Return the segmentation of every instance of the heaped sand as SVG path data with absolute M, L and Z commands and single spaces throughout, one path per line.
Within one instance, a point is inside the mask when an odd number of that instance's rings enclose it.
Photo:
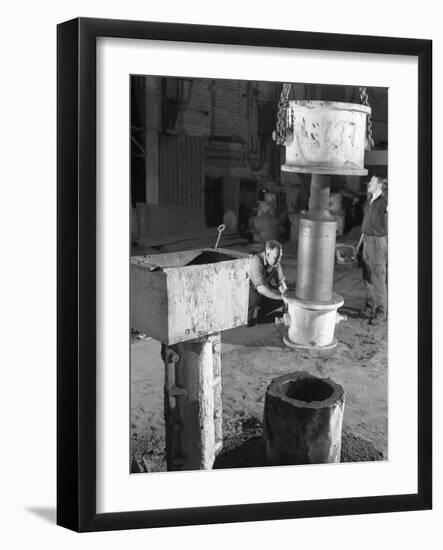
M 218 457 L 215 467 L 238 467 L 262 464 L 263 452 L 261 437 L 265 392 L 272 379 L 286 373 L 303 370 L 321 377 L 329 377 L 344 387 L 346 398 L 343 430 L 342 461 L 382 460 L 387 458 L 387 431 L 388 427 L 387 406 L 388 380 L 387 357 L 387 322 L 373 328 L 366 320 L 354 316 L 363 303 L 364 290 L 360 269 L 342 267 L 336 269 L 334 290 L 345 297 L 345 310 L 348 314 L 348 320 L 337 325 L 336 334 L 338 345 L 334 350 L 317 352 L 288 349 L 281 339 L 286 330 L 271 323 L 233 329 L 222 334 L 222 386 L 224 437 L 224 452 Z M 132 439 L 130 452 L 144 471 L 165 471 L 163 400 L 164 368 L 160 355 L 160 343 L 151 339 L 133 341 L 131 348 L 131 427 Z M 289 262 L 284 267 L 288 280 L 295 280 L 295 266 Z

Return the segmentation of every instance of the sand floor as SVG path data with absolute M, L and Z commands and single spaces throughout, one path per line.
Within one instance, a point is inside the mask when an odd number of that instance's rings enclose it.
M 321 377 L 329 377 L 344 387 L 346 396 L 343 430 L 368 442 L 380 452 L 380 458 L 387 458 L 388 448 L 387 438 L 388 420 L 387 400 L 388 386 L 387 351 L 387 322 L 373 328 L 366 320 L 355 317 L 355 313 L 362 304 L 364 292 L 359 268 L 338 267 L 335 274 L 334 290 L 345 298 L 344 307 L 349 319 L 336 327 L 337 346 L 334 350 L 317 352 L 288 349 L 281 339 L 287 330 L 272 323 L 233 329 L 222 334 L 222 380 L 223 418 L 225 434 L 241 433 L 247 427 L 255 429 L 259 436 L 262 422 L 265 392 L 272 379 L 286 373 L 303 370 Z M 131 346 L 131 454 L 150 471 L 165 470 L 163 400 L 164 367 L 160 355 L 160 343 L 152 339 L 142 340 L 134 339 Z M 283 264 L 288 281 L 295 280 L 295 265 L 289 261 Z

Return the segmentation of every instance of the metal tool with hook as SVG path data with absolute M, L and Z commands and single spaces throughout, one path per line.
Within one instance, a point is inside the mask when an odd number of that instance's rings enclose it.
M 222 232 L 225 230 L 226 226 L 224 224 L 220 224 L 217 229 L 218 231 L 218 235 L 216 243 L 214 248 L 216 249 L 218 246 L 221 236 Z

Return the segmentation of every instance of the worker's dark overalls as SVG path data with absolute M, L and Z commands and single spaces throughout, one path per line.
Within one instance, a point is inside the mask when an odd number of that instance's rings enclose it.
M 250 278 L 249 295 L 248 321 L 250 321 L 256 317 L 262 318 L 282 307 L 284 304 L 283 300 L 276 300 L 268 298 L 260 294 L 256 289 L 253 282 L 253 277 Z M 280 283 L 278 272 L 279 272 L 279 263 L 272 266 L 263 266 L 266 270 L 265 283 L 274 290 L 278 291 Z

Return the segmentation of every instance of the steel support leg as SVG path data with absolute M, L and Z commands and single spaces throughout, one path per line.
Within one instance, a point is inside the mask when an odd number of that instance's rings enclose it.
M 220 334 L 215 334 L 204 338 L 162 347 L 162 354 L 165 365 L 165 381 L 164 396 L 165 400 L 166 452 L 168 470 L 184 470 L 211 469 L 217 454 L 222 446 L 221 364 Z

